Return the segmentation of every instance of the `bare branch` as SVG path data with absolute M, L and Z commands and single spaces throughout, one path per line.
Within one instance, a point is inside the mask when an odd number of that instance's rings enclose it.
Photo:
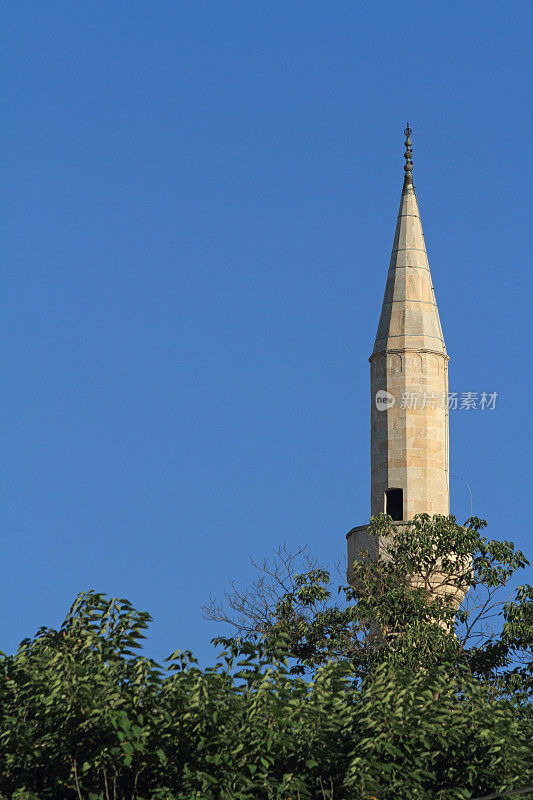
M 234 580 L 230 580 L 222 601 L 210 596 L 209 603 L 202 606 L 202 614 L 206 619 L 227 624 L 235 629 L 237 633 L 244 635 L 263 633 L 270 629 L 277 616 L 279 604 L 288 597 L 292 600 L 295 613 L 309 619 L 326 605 L 320 602 L 312 606 L 305 606 L 298 600 L 296 579 L 297 575 L 308 573 L 321 567 L 317 559 L 311 555 L 308 546 L 300 546 L 293 553 L 283 543 L 274 552 L 272 559 L 259 562 L 250 557 L 250 562 L 259 574 L 246 589 L 241 589 Z

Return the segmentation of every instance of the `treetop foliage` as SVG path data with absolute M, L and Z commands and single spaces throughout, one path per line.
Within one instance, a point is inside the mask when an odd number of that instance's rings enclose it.
M 346 660 L 361 680 L 384 661 L 414 669 L 423 669 L 445 663 L 454 667 L 463 666 L 491 686 L 493 692 L 512 695 L 516 702 L 530 695 L 533 688 L 531 649 L 533 640 L 533 588 L 525 584 L 511 589 L 516 574 L 529 564 L 524 554 L 507 541 L 487 540 L 481 532 L 487 523 L 473 516 L 461 527 L 454 518 L 421 514 L 408 525 L 396 525 L 383 514 L 370 519 L 369 528 L 375 547 L 350 566 L 350 582 L 343 581 L 336 592 L 329 571 L 322 567 L 303 549 L 291 556 L 284 547 L 279 550 L 272 566 L 265 562 L 257 566 L 261 574 L 249 590 L 241 591 L 232 583 L 224 604 L 213 601 L 203 609 L 207 617 L 231 624 L 237 635 L 214 640 L 222 643 L 287 633 L 295 673 L 304 674 L 331 660 Z M 296 562 L 303 559 L 306 571 L 299 572 Z M 386 541 L 386 556 L 379 547 L 379 541 Z
M 353 586 L 343 586 L 342 605 L 331 591 L 329 572 L 312 563 L 308 572 L 277 573 L 289 592 L 278 591 L 271 617 L 257 605 L 267 624 L 260 630 L 249 629 L 226 641 L 214 667 L 201 669 L 190 652 L 175 651 L 162 666 L 138 652 L 151 618 L 127 602 L 90 591 L 79 594 L 59 630 L 41 628 L 32 639 L 23 640 L 16 654 L 0 656 L 0 798 L 6 800 L 280 800 L 412 800 L 463 800 L 523 787 L 533 782 L 533 716 L 530 702 L 531 670 L 525 655 L 531 646 L 532 587 L 521 587 L 508 600 L 498 601 L 495 595 L 527 561 L 508 543 L 488 542 L 481 537 L 479 520 L 456 531 L 454 522 L 419 518 L 412 539 L 392 529 L 389 519 L 373 521 L 377 530 L 393 537 L 388 548 L 394 559 L 364 559 L 356 565 Z M 469 611 L 461 608 L 462 619 L 454 622 L 446 596 L 433 599 L 426 582 L 413 586 L 412 571 L 424 565 L 429 582 L 449 558 L 457 573 L 454 578 L 484 591 Z M 488 610 L 502 616 L 497 634 L 471 619 Z M 457 557 L 451 557 L 454 531 L 462 537 Z M 265 582 L 261 597 L 274 598 Z

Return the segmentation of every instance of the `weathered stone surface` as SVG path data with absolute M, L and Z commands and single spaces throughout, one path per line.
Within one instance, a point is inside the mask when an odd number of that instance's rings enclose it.
M 418 513 L 449 515 L 449 455 L 448 358 L 439 317 L 412 175 L 411 130 L 406 128 L 406 171 L 381 313 L 373 351 L 370 357 L 371 371 L 371 514 L 387 513 L 387 491 L 393 489 L 402 491 L 401 519 L 395 519 L 395 525 L 406 526 Z M 349 580 L 353 563 L 365 549 L 372 558 L 389 558 L 387 537 L 372 538 L 366 524 L 352 529 L 347 535 Z M 431 574 L 412 576 L 413 586 L 423 586 L 430 595 L 449 594 L 458 608 L 467 590 L 466 586 L 457 587 L 437 566 Z M 388 401 L 377 406 L 376 395 Z
M 371 459 L 372 469 L 371 514 L 385 513 L 385 492 L 391 488 L 403 489 L 403 520 L 410 520 L 416 513 L 449 514 L 448 463 L 448 360 L 434 293 L 415 191 L 413 185 L 406 185 L 402 194 L 381 315 L 371 361 Z M 395 404 L 385 409 L 377 409 L 375 399 L 378 391 L 385 391 L 394 397 Z
M 411 182 L 406 180 L 403 188 L 381 313 L 373 351 L 370 358 L 371 370 L 371 514 L 387 513 L 386 494 L 389 489 L 401 489 L 403 493 L 403 521 L 411 520 L 418 513 L 449 515 L 449 462 L 448 359 L 435 297 L 415 190 Z M 361 526 L 348 533 L 349 564 L 356 556 L 357 550 L 369 544 L 365 526 Z M 386 407 L 376 405 L 376 393 L 387 393 L 395 400 Z

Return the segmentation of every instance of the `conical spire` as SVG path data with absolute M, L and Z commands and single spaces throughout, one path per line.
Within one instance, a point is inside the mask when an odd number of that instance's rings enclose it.
M 412 175 L 413 164 L 410 126 L 405 131 L 405 176 L 381 315 L 373 353 L 370 358 L 371 388 L 371 515 L 386 513 L 398 524 L 407 524 L 419 513 L 449 515 L 449 467 L 448 361 L 434 294 Z M 377 542 L 367 526 L 359 526 L 348 533 L 348 562 L 350 566 L 370 550 L 385 556 L 391 540 L 380 536 Z
M 373 354 L 390 351 L 407 350 L 427 351 L 446 354 L 445 346 L 434 293 L 412 174 L 413 162 L 412 157 L 411 130 L 408 124 L 405 130 L 405 176 L 383 304 Z

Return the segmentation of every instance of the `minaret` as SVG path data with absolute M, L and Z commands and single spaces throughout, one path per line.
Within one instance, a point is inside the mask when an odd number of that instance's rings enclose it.
M 405 175 L 383 303 L 374 348 L 369 360 L 371 367 L 371 514 L 387 513 L 396 521 L 409 521 L 418 513 L 449 515 L 448 440 L 448 360 L 437 308 L 412 174 L 413 169 L 411 131 L 408 124 L 405 130 Z M 357 550 L 367 546 L 366 526 L 361 526 L 348 533 L 349 564 L 353 562 Z

